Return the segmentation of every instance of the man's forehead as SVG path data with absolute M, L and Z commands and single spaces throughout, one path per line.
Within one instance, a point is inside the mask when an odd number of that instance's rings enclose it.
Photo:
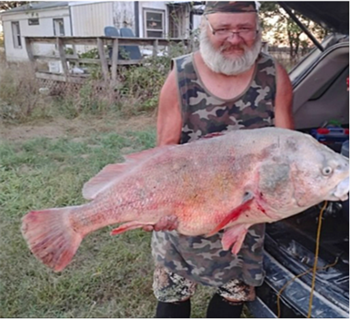
M 226 13 L 219 12 L 208 15 L 208 18 L 210 22 L 211 23 L 223 25 L 238 24 L 255 24 L 257 20 L 257 14 L 253 12 L 241 13 L 240 14 L 234 13 Z
M 225 13 L 240 13 L 257 12 L 257 8 L 256 3 L 255 1 L 206 1 L 206 6 L 204 11 L 204 15 L 207 15 L 220 12 Z

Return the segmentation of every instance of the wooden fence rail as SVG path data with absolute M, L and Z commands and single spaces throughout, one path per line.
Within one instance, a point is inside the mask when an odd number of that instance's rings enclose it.
M 127 38 L 103 37 L 66 37 L 25 37 L 26 48 L 29 59 L 32 63 L 37 78 L 56 81 L 60 81 L 80 83 L 90 75 L 86 74 L 73 74 L 68 67 L 68 62 L 72 62 L 76 64 L 96 64 L 101 66 L 104 81 L 114 83 L 117 81 L 117 70 L 119 65 L 127 65 L 140 64 L 143 59 L 136 60 L 126 59 L 118 59 L 119 46 L 152 46 L 152 55 L 156 56 L 159 50 L 159 46 L 167 47 L 172 44 L 177 44 L 181 43 L 190 50 L 190 41 L 185 39 L 140 38 Z M 97 47 L 99 58 L 93 59 L 80 58 L 76 51 L 76 45 L 92 45 Z M 38 60 L 60 61 L 62 65 L 62 69 L 63 73 L 56 73 L 44 71 L 38 69 Z M 33 45 L 38 43 L 43 44 L 51 44 L 55 45 L 58 55 L 46 55 L 34 54 Z M 105 52 L 105 45 L 109 45 L 112 49 L 112 56 L 107 58 Z M 73 54 L 67 54 L 66 51 L 67 46 L 72 47 Z

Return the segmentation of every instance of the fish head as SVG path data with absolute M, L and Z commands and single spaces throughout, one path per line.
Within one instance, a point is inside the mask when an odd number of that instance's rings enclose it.
M 294 190 L 294 199 L 299 207 L 307 208 L 326 200 L 329 201 L 343 201 L 348 199 L 349 187 L 349 159 L 327 147 L 308 135 L 304 134 L 296 142 L 298 144 L 298 151 L 291 156 L 291 174 Z
M 268 217 L 272 220 L 279 220 L 298 213 L 323 201 L 343 201 L 348 198 L 349 188 L 349 162 L 347 158 L 335 152 L 309 135 L 293 131 L 291 135 L 286 137 L 285 143 L 281 143 L 278 152 L 270 155 L 268 159 L 260 164 L 259 171 L 259 179 L 257 197 L 260 207 L 265 207 Z

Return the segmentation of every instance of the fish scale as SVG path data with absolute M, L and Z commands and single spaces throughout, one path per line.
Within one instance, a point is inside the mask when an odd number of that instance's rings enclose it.
M 32 211 L 25 215 L 22 220 L 22 233 L 34 255 L 45 264 L 56 271 L 61 271 L 70 263 L 83 238 L 89 233 L 109 225 L 120 224 L 111 234 L 117 234 L 130 230 L 147 226 L 165 230 L 174 226 L 179 233 L 189 236 L 210 236 L 224 229 L 222 241 L 223 248 L 237 255 L 250 225 L 268 222 L 274 222 L 298 213 L 324 200 L 346 200 L 349 187 L 349 172 L 347 159 L 324 146 L 308 135 L 295 131 L 277 128 L 260 128 L 262 129 L 231 131 L 220 135 L 215 134 L 188 144 L 164 146 L 128 155 L 124 163 L 110 164 L 83 186 L 83 196 L 91 202 L 79 206 Z

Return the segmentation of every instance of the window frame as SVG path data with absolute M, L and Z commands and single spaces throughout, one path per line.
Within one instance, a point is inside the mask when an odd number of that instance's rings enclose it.
M 144 28 L 143 29 L 144 37 L 147 38 L 153 38 L 155 37 L 148 36 L 148 32 L 161 32 L 161 36 L 158 38 L 164 38 L 165 34 L 165 17 L 166 13 L 165 10 L 149 8 L 143 8 L 143 24 Z M 151 29 L 147 28 L 147 13 L 154 13 L 161 14 L 162 18 L 162 29 Z
M 59 36 L 57 37 L 64 36 L 65 36 L 65 30 L 64 19 L 62 18 L 53 18 L 53 32 L 54 36 Z M 63 34 L 61 34 L 57 35 L 56 32 L 56 24 L 58 21 L 62 21 L 63 30 Z
M 11 21 L 11 27 L 12 35 L 13 47 L 16 49 L 22 49 L 23 45 L 22 44 L 21 30 L 20 26 L 20 22 L 18 21 Z M 16 29 L 15 31 L 15 27 L 16 25 Z M 15 32 L 16 30 L 16 34 Z
M 39 18 L 29 18 L 28 21 L 28 26 L 35 26 L 40 25 L 40 21 Z

